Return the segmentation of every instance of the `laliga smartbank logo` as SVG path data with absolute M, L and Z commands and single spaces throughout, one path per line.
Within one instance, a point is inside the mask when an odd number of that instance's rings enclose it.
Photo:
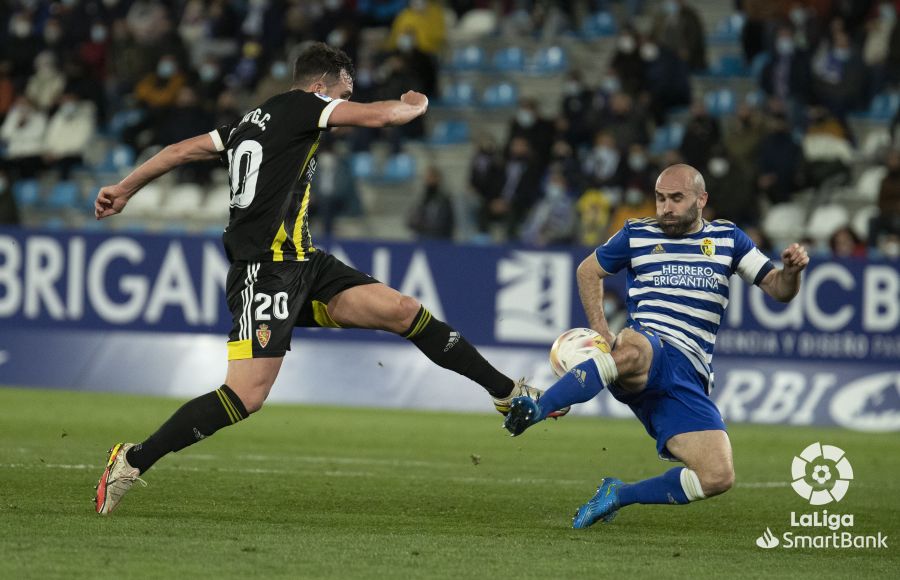
M 853 478 L 853 471 L 851 465 L 842 449 L 831 445 L 821 445 L 818 441 L 808 446 L 799 456 L 795 456 L 792 463 L 792 488 L 812 505 L 818 506 L 841 501 L 845 495 Z
M 878 531 L 875 535 L 856 534 L 851 530 L 856 524 L 853 513 L 835 513 L 825 509 L 809 513 L 790 512 L 790 529 L 779 536 L 768 527 L 756 541 L 757 546 L 764 549 L 783 548 L 843 549 L 858 548 L 887 548 L 887 536 Z M 854 477 L 852 466 L 841 448 L 816 442 L 805 448 L 799 455 L 794 457 L 791 467 L 791 486 L 795 492 L 812 506 L 820 506 L 841 501 L 845 496 Z

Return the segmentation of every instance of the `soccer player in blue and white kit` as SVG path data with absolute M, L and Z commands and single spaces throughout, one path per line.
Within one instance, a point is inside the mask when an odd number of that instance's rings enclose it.
M 729 277 L 735 273 L 781 302 L 788 302 L 799 292 L 801 273 L 809 261 L 804 247 L 793 243 L 781 253 L 783 267 L 777 270 L 741 229 L 726 220 L 705 221 L 700 215 L 708 200 L 702 175 L 692 166 L 677 164 L 664 169 L 656 183 L 656 218 L 629 220 L 623 228 L 582 262 L 577 273 L 579 292 L 591 327 L 602 335 L 613 348 L 584 361 L 563 361 L 570 370 L 536 401 L 523 397 L 514 399 L 504 425 L 515 437 L 554 411 L 590 400 L 606 387 L 617 400 L 627 403 L 655 441 L 661 458 L 681 461 L 686 466 L 674 468 L 655 478 L 628 484 L 610 476 L 603 479 L 595 495 L 577 510 L 572 526 L 583 529 L 598 521 L 611 522 L 620 508 L 633 504 L 684 504 L 724 493 L 733 486 L 734 475 L 731 446 L 722 417 L 708 394 L 713 382 L 712 357 L 716 335 L 729 298 Z M 623 269 L 627 269 L 627 294 L 628 326 L 613 338 L 603 314 L 603 278 Z

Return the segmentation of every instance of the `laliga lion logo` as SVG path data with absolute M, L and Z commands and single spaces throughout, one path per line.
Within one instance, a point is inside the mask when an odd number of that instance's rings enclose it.
M 853 479 L 853 470 L 843 450 L 837 447 L 816 442 L 806 447 L 799 456 L 795 456 L 792 463 L 792 488 L 812 505 L 825 505 L 833 501 L 838 502 L 844 497 L 849 486 L 849 481 Z

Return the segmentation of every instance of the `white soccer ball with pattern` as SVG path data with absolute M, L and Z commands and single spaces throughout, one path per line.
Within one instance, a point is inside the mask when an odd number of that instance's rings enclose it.
M 560 377 L 566 373 L 575 366 L 587 360 L 599 352 L 610 353 L 610 347 L 606 340 L 597 332 L 588 328 L 573 328 L 560 335 L 552 345 L 549 356 L 551 367 L 556 376 Z

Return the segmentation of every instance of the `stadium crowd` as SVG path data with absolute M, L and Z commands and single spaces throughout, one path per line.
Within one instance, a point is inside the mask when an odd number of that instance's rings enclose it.
M 0 222 L 22 222 L 22 206 L 48 202 L 12 193 L 20 183 L 66 182 L 90 174 L 90 188 L 69 200 L 80 209 L 104 179 L 164 146 L 225 123 L 290 85 L 292 58 L 304 41 L 319 40 L 344 49 L 356 62 L 354 98 L 364 101 L 391 98 L 410 88 L 431 95 L 436 108 L 452 82 L 453 29 L 474 13 L 493 15 L 493 41 L 505 46 L 582 42 L 611 47 L 608 60 L 574 63 L 545 82 L 557 85 L 557 103 L 524 95 L 500 111 L 510 119 L 504 136 L 473 130 L 467 192 L 446 187 L 439 155 L 419 171 L 420 177 L 395 186 L 422 192 L 410 209 L 408 225 L 415 236 L 485 242 L 507 240 L 540 246 L 562 243 L 597 245 L 629 219 L 654 214 L 653 184 L 661 168 L 681 160 L 703 171 L 711 196 L 707 217 L 732 219 L 755 237 L 761 248 L 773 250 L 764 233 L 772 209 L 802 202 L 812 214 L 819 204 L 846 209 L 824 240 L 808 240 L 838 256 L 900 255 L 900 113 L 897 106 L 900 78 L 900 0 L 741 0 L 725 23 L 705 22 L 701 0 L 551 2 L 526 0 L 10 0 L 0 8 L 0 165 Z M 319 154 L 319 185 L 314 216 L 321 232 L 332 233 L 336 219 L 363 211 L 351 159 L 377 145 L 399 154 L 410 143 L 428 143 L 431 126 L 421 122 L 386 131 L 334 131 Z M 178 181 L 208 185 L 215 180 L 214 165 L 193 165 L 180 171 Z M 752 79 L 753 91 L 697 91 L 703 78 L 727 87 L 732 76 Z M 116 145 L 112 167 L 100 167 L 91 154 L 99 137 Z M 724 43 L 741 55 L 739 62 L 713 57 L 710 45 Z M 853 193 L 868 174 L 868 199 Z M 460 238 L 466 222 L 473 234 Z

